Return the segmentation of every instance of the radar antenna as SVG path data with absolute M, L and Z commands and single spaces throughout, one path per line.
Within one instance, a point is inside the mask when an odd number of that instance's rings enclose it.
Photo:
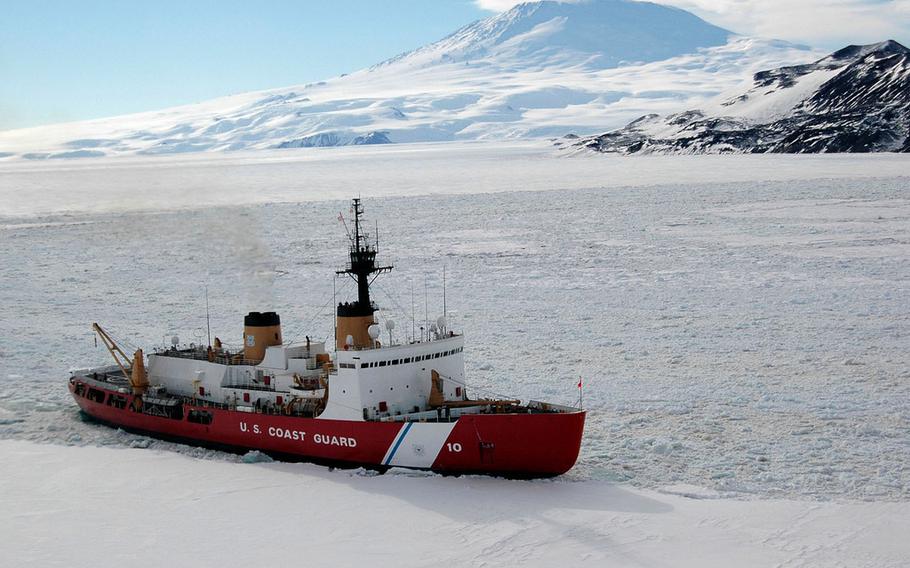
M 367 237 L 362 230 L 362 220 L 363 210 L 360 198 L 354 198 L 351 203 L 354 216 L 354 235 L 349 235 L 350 243 L 350 261 L 348 267 L 335 273 L 340 274 L 348 274 L 356 281 L 358 292 L 357 300 L 352 303 L 338 305 L 338 316 L 347 317 L 372 315 L 376 310 L 371 301 L 369 291 L 369 286 L 379 274 L 391 271 L 393 266 L 376 266 L 376 249 L 367 242 Z

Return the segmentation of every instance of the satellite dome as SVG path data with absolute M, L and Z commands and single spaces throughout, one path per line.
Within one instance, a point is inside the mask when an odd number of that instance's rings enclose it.
M 375 324 L 368 326 L 368 332 L 369 336 L 372 340 L 376 340 L 380 334 L 380 327 Z

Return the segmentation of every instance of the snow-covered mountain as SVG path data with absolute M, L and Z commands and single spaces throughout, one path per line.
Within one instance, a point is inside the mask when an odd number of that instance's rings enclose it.
M 712 25 L 681 9 L 629 0 L 592 0 L 580 3 L 530 2 L 464 27 L 444 39 L 360 71 L 317 83 L 230 96 L 176 108 L 104 119 L 0 132 L 0 157 L 50 158 L 363 144 L 556 136 L 569 132 L 594 133 L 621 126 L 633 117 L 699 103 L 731 87 L 758 70 L 794 61 L 810 61 L 818 56 L 807 48 L 776 41 L 744 38 Z
M 394 64 L 423 66 L 444 63 L 465 63 L 495 60 L 501 63 L 511 62 L 522 69 L 580 65 L 591 68 L 611 68 L 623 63 L 656 61 L 695 51 L 700 48 L 726 44 L 731 32 L 710 24 L 686 11 L 652 3 L 623 0 L 598 0 L 578 3 L 550 1 L 522 3 L 502 14 L 469 24 L 442 40 L 383 62 L 372 69 Z
M 758 153 L 773 152 L 788 153 L 910 151 L 910 49 L 890 39 L 881 43 L 863 46 L 851 45 L 813 63 L 779 68 L 756 73 L 747 89 L 723 95 L 700 108 L 662 116 L 652 114 L 641 117 L 623 128 L 600 135 L 567 142 L 569 147 L 621 153 Z

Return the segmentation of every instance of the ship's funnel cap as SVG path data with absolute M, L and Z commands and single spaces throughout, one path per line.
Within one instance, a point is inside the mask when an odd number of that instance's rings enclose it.
M 280 316 L 275 312 L 250 312 L 244 319 L 244 325 L 251 327 L 267 327 L 280 325 Z

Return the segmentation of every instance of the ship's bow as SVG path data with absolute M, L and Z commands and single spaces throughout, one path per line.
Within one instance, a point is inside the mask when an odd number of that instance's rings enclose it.
M 580 410 L 571 412 L 514 414 L 489 414 L 465 415 L 459 418 L 433 466 L 434 471 L 457 473 L 482 473 L 503 475 L 513 477 L 545 477 L 563 474 L 573 467 L 578 458 L 583 434 L 586 413 Z

